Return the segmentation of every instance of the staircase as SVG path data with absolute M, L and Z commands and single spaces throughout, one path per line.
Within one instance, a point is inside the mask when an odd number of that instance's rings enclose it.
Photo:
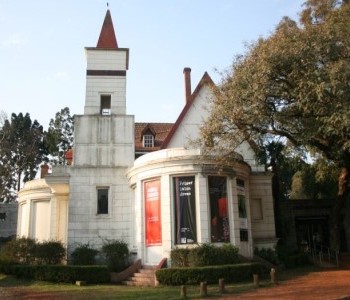
M 133 274 L 133 276 L 128 278 L 127 280 L 122 282 L 124 285 L 133 286 L 155 286 L 156 284 L 156 279 L 155 275 L 156 267 L 154 266 L 142 266 L 142 267 L 138 272 Z

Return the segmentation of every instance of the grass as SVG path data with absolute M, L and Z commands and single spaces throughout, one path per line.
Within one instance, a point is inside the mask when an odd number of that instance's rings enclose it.
M 40 297 L 60 299 L 139 299 L 150 299 L 154 300 L 161 299 L 180 299 L 180 286 L 138 287 L 106 284 L 107 285 L 96 285 L 78 286 L 70 284 L 57 284 L 46 282 L 21 279 L 6 275 L 0 274 L 0 296 L 4 293 L 15 293 L 11 296 L 18 297 L 40 295 Z M 229 284 L 225 284 L 225 294 L 236 295 L 256 288 L 252 281 L 243 283 Z M 316 270 L 314 267 L 309 267 L 283 271 L 278 274 L 278 279 L 282 281 L 297 277 Z M 187 299 L 201 299 L 199 285 L 197 286 L 186 286 L 187 294 Z M 221 297 L 218 285 L 208 285 L 208 298 L 214 298 Z M 266 288 L 272 285 L 268 277 L 260 281 L 260 288 Z

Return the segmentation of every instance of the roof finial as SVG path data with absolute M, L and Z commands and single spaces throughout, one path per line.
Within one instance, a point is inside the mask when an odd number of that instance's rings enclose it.
M 109 8 L 109 4 L 107 0 L 107 10 Z

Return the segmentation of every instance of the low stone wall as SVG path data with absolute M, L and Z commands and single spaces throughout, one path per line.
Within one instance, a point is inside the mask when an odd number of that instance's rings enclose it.
M 140 270 L 142 266 L 141 259 L 139 259 L 130 266 L 125 270 L 119 273 L 113 272 L 111 272 L 111 282 L 115 283 L 119 283 L 125 280 Z

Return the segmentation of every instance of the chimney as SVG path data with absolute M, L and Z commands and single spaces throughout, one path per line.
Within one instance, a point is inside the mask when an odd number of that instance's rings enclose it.
M 44 178 L 48 173 L 49 169 L 49 167 L 46 163 L 42 165 L 41 166 L 41 173 L 40 178 Z
M 185 95 L 186 105 L 191 99 L 191 68 L 186 67 L 183 71 L 184 76 L 185 90 Z

